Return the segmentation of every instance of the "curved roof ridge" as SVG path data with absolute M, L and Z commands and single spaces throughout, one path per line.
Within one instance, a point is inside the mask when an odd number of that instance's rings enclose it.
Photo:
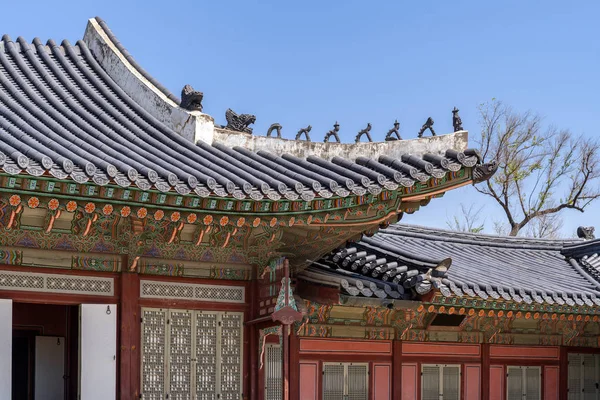
M 103 19 L 97 16 L 93 19 L 95 19 L 100 26 L 105 32 L 108 37 L 127 60 L 140 74 L 157 88 L 161 92 L 171 100 L 177 104 L 180 104 L 181 100 L 145 70 L 142 66 L 138 64 L 134 58 L 121 43 L 114 34 Z
M 574 257 L 579 258 L 586 256 L 590 256 L 597 253 L 600 253 L 600 238 L 589 240 L 583 240 L 579 242 L 565 244 L 562 253 L 566 256 Z
M 381 233 L 408 236 L 412 236 L 426 239 L 453 242 L 476 245 L 506 247 L 525 248 L 534 249 L 538 248 L 545 249 L 561 249 L 567 245 L 577 245 L 581 243 L 581 239 L 546 239 L 523 237 L 504 236 L 479 233 L 453 231 L 448 229 L 426 227 L 419 225 L 403 224 L 402 223 L 391 225 L 385 229 L 380 230 Z

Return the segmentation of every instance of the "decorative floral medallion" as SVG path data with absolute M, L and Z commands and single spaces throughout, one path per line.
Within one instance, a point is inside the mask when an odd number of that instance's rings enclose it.
M 256 217 L 253 221 L 252 226 L 255 228 L 259 226 L 261 222 L 261 219 L 258 217 Z
M 172 222 L 176 222 L 180 220 L 181 216 L 180 212 L 179 212 L 176 211 L 171 214 L 170 218 Z
M 121 209 L 120 213 L 122 217 L 128 217 L 131 213 L 131 208 L 129 206 L 125 206 Z
M 229 217 L 225 216 L 223 216 L 222 218 L 221 216 L 220 222 L 219 222 L 221 226 L 223 226 L 227 225 L 229 221 Z
M 270 227 L 274 227 L 277 223 L 277 218 L 274 217 L 270 220 L 269 225 Z
M 57 210 L 60 204 L 58 200 L 54 198 L 48 202 L 48 208 L 53 211 Z
M 195 223 L 197 220 L 197 214 L 192 213 L 187 216 L 187 222 L 191 224 Z
M 37 208 L 39 206 L 40 202 L 38 198 L 36 197 L 31 197 L 28 201 L 28 206 L 33 209 Z
M 21 199 L 19 195 L 12 195 L 9 199 L 9 201 L 10 205 L 15 207 L 19 205 L 21 203 Z
M 107 216 L 112 214 L 113 210 L 113 206 L 109 204 L 108 204 L 104 206 L 102 210 L 104 215 L 106 215 Z
M 212 224 L 213 220 L 213 219 L 212 215 L 206 215 L 203 220 L 204 225 L 208 225 Z
M 138 209 L 136 214 L 138 218 L 143 219 L 147 216 L 148 212 L 146 208 L 144 207 Z
M 74 212 L 77 208 L 77 203 L 74 201 L 69 201 L 66 205 L 66 210 L 70 212 Z
M 295 221 L 295 217 L 291 217 L 288 222 L 288 226 L 291 227 L 294 225 Z
M 245 218 L 243 217 L 241 217 L 237 220 L 236 225 L 238 228 L 243 226 L 245 223 Z
M 95 211 L 95 207 L 96 207 L 94 203 L 90 202 L 86 204 L 84 208 L 86 212 L 87 213 L 89 214 Z
M 154 219 L 158 221 L 162 220 L 162 219 L 164 216 L 164 211 L 160 210 L 157 210 L 154 214 Z

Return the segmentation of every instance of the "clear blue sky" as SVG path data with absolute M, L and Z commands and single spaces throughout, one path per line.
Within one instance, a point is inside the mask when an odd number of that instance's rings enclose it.
M 0 32 L 22 37 L 76 41 L 82 37 L 88 18 L 98 15 L 105 20 L 120 40 L 143 67 L 177 95 L 187 82 L 205 93 L 205 111 L 223 123 L 225 108 L 258 115 L 255 132 L 264 132 L 273 121 L 283 124 L 285 137 L 292 137 L 301 126 L 313 125 L 312 137 L 319 141 L 336 120 L 340 122 L 342 141 L 352 141 L 357 131 L 372 122 L 375 140 L 381 140 L 396 118 L 401 122 L 401 134 L 412 139 L 427 117 L 433 117 L 438 134 L 451 132 L 451 109 L 459 106 L 464 127 L 477 135 L 477 105 L 494 97 L 522 110 L 531 109 L 544 115 L 548 123 L 588 135 L 597 135 L 600 112 L 600 1 L 397 1 L 377 2 L 355 1 L 290 1 L 152 1 L 138 2 L 114 1 L 28 1 L 3 3 L 0 15 Z M 412 216 L 404 217 L 406 222 L 442 227 L 462 202 L 484 201 L 472 188 L 464 188 L 436 200 Z M 600 220 L 600 202 L 583 215 L 573 210 L 564 214 L 564 234 L 569 237 L 578 225 L 593 225 Z M 486 202 L 488 229 L 499 216 L 499 206 Z

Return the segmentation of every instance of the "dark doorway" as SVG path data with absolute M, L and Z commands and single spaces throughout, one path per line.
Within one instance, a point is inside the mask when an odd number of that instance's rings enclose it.
M 12 362 L 12 400 L 36 400 L 36 385 L 41 385 L 42 393 L 55 393 L 47 390 L 48 385 L 55 388 L 59 386 L 64 395 L 64 400 L 77 399 L 78 385 L 79 306 L 13 303 L 13 339 Z M 60 369 L 55 368 L 56 361 L 60 360 L 62 354 L 63 362 L 58 362 Z M 57 353 L 52 343 L 63 348 Z M 39 364 L 37 372 L 35 366 Z
M 19 329 L 13 330 L 12 367 L 12 400 L 33 400 L 33 365 L 35 336 L 41 334 L 41 329 Z

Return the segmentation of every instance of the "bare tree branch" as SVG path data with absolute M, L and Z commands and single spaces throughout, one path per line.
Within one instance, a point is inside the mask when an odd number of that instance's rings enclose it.
M 474 204 L 472 204 L 468 207 L 461 203 L 460 205 L 461 209 L 460 215 L 454 215 L 451 219 L 447 217 L 446 225 L 452 230 L 464 232 L 478 233 L 483 231 L 485 226 L 485 222 L 481 222 L 481 213 L 483 209 L 483 205 L 476 209 Z
M 543 127 L 541 117 L 530 112 L 516 112 L 499 101 L 494 100 L 480 106 L 481 133 L 478 143 L 484 161 L 495 159 L 499 165 L 497 173 L 489 180 L 476 186 L 477 191 L 494 199 L 503 209 L 509 228 L 509 235 L 516 235 L 531 222 L 535 226 L 525 231 L 529 234 L 536 235 L 542 234 L 553 235 L 560 219 L 550 215 L 569 209 L 583 212 L 588 205 L 600 197 L 600 146 L 597 139 L 587 139 L 573 134 L 567 130 L 558 130 L 552 127 Z

